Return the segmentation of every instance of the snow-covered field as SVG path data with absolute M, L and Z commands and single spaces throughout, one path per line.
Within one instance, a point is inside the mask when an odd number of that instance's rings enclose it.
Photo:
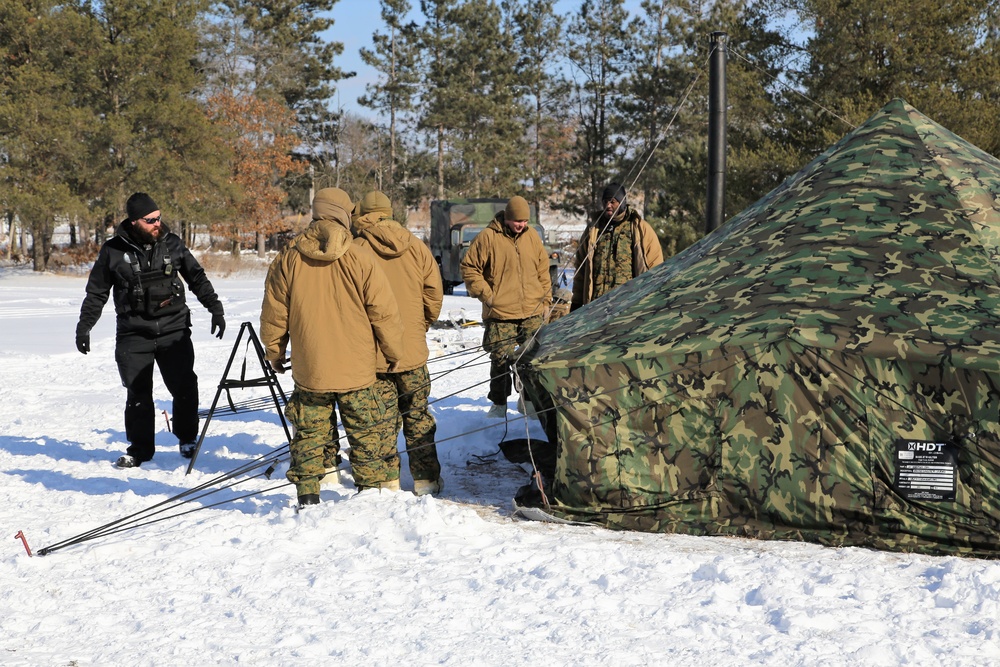
M 113 358 L 114 315 L 110 305 L 93 333 L 92 353 L 80 356 L 72 340 L 86 279 L 0 268 L 0 521 L 6 534 L 0 550 L 0 665 L 713 665 L 1000 665 L 1000 563 L 749 540 L 613 532 L 598 528 L 527 522 L 511 518 L 510 498 L 528 476 L 506 460 L 483 463 L 504 437 L 524 437 L 525 425 L 512 410 L 509 424 L 485 420 L 487 367 L 477 353 L 441 357 L 430 364 L 446 490 L 439 498 L 370 490 L 358 495 L 349 481 L 322 490 L 323 504 L 294 513 L 294 487 L 284 485 L 283 467 L 270 479 L 252 478 L 156 516 L 160 520 L 29 558 L 16 534 L 21 531 L 34 551 L 160 504 L 190 488 L 203 485 L 285 444 L 275 412 L 247 413 L 213 419 L 191 476 L 164 424 L 156 458 L 138 469 L 118 470 L 111 463 L 123 451 L 122 390 Z M 209 335 L 209 315 L 195 304 L 194 332 L 203 408 L 211 403 L 241 322 L 258 320 L 263 277 L 212 279 L 225 305 L 229 328 L 222 342 Z M 431 330 L 431 346 L 446 356 L 478 342 L 482 329 L 473 327 Z M 443 318 L 480 314 L 476 302 L 461 295 L 446 297 Z M 169 396 L 156 375 L 157 408 L 170 410 Z M 542 436 L 537 422 L 530 423 L 532 437 Z

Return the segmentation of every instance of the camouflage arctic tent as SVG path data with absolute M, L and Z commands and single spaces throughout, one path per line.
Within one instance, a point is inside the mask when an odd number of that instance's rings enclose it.
M 942 554 L 1000 555 L 1000 254 L 1000 162 L 897 99 L 772 192 L 684 253 L 543 330 L 521 369 L 538 408 L 552 408 L 545 428 L 559 449 L 549 500 L 556 516 L 636 530 L 800 540 Z

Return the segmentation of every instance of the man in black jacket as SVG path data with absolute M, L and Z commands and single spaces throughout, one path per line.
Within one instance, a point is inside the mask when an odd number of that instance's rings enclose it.
M 202 268 L 178 236 L 170 232 L 161 220 L 161 212 L 150 196 L 140 191 L 127 200 L 127 219 L 120 223 L 114 237 L 103 244 L 89 277 L 76 331 L 76 346 L 83 355 L 90 351 L 90 331 L 97 322 L 112 290 L 117 320 L 115 357 L 127 396 L 124 417 L 128 449 L 115 463 L 120 468 L 136 467 L 152 458 L 154 453 L 155 414 L 152 393 L 154 360 L 173 399 L 173 432 L 178 437 L 181 455 L 189 459 L 195 451 L 198 425 L 198 388 L 194 365 L 190 312 L 185 302 L 184 280 L 203 306 L 212 313 L 211 332 L 222 338 L 225 328 L 223 307 Z

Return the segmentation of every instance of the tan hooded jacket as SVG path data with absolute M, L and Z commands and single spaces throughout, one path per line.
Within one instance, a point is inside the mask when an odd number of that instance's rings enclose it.
M 584 231 L 579 243 L 575 258 L 575 271 L 571 309 L 575 310 L 593 300 L 594 278 L 592 267 L 593 257 L 600 232 L 608 219 L 599 212 Z M 632 206 L 625 206 L 621 214 L 625 219 L 621 224 L 629 224 L 632 228 L 632 274 L 633 278 L 664 262 L 662 248 L 654 230 Z
M 373 250 L 391 285 L 398 304 L 404 328 L 403 353 L 397 365 L 398 372 L 419 368 L 425 364 L 429 355 L 426 339 L 426 332 L 439 316 L 443 300 L 443 286 L 439 268 L 428 247 L 410 232 L 384 212 L 374 211 L 353 219 L 353 228 L 361 243 Z M 385 372 L 388 364 L 379 350 L 377 365 L 379 372 Z
M 534 228 L 529 227 L 515 237 L 511 234 L 504 221 L 504 212 L 500 212 L 473 241 L 461 263 L 461 273 L 469 294 L 483 302 L 483 319 L 518 320 L 537 315 L 544 315 L 551 302 L 551 280 L 549 270 L 549 259 L 541 239 Z
M 350 199 L 341 189 L 327 188 L 316 194 L 313 207 L 313 221 L 307 230 L 272 262 L 267 275 L 261 313 L 260 338 L 268 361 L 282 359 L 290 341 L 292 354 L 292 377 L 297 387 L 312 392 L 348 392 L 372 385 L 376 378 L 376 340 L 390 362 L 397 362 L 403 355 L 403 329 L 398 307 L 388 280 L 371 251 L 352 239 L 350 231 Z

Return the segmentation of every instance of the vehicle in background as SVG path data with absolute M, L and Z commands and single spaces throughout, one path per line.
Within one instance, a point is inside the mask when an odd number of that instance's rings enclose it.
M 460 264 L 472 241 L 492 220 L 497 213 L 505 210 L 507 199 L 482 198 L 465 199 L 433 200 L 430 205 L 430 248 L 441 270 L 444 292 L 451 295 L 454 287 L 462 283 Z M 529 224 L 536 229 L 544 243 L 546 239 L 544 228 L 539 224 L 537 204 L 530 204 L 530 213 Z M 554 255 L 546 243 L 550 258 Z

